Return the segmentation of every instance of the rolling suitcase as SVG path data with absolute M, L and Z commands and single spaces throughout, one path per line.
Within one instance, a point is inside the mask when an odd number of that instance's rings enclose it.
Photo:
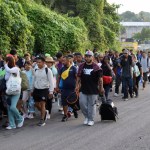
M 101 121 L 106 120 L 111 120 L 116 121 L 118 117 L 118 114 L 117 107 L 114 106 L 114 104 L 111 99 L 109 99 L 104 103 L 102 103 L 99 109 L 99 113 L 101 117 Z

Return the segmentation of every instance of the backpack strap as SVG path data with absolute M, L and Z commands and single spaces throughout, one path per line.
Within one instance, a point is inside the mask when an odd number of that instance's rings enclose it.
M 46 66 L 45 70 L 47 76 L 48 73 L 48 68 Z M 35 69 L 35 73 L 37 70 L 39 69 Z
M 45 70 L 47 76 L 48 73 L 48 68 L 46 66 Z M 38 69 L 33 70 L 36 72 Z
M 45 70 L 47 76 L 48 73 L 48 68 L 46 66 Z

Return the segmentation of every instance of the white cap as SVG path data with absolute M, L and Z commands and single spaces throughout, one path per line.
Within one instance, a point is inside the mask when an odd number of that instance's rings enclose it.
M 89 51 L 86 51 L 85 55 L 89 56 L 93 56 L 94 55 L 92 51 L 88 50 Z

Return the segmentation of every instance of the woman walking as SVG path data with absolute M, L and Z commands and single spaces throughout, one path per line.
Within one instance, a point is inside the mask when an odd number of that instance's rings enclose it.
M 9 95 L 7 96 L 8 102 L 8 112 L 9 126 L 5 128 L 8 129 L 12 129 L 16 128 L 16 124 L 17 122 L 17 127 L 22 127 L 24 122 L 24 119 L 20 114 L 17 108 L 16 107 L 18 101 L 20 96 L 20 93 L 16 95 Z M 8 81 L 12 74 L 20 77 L 20 70 L 17 66 L 16 68 L 15 61 L 16 60 L 12 57 L 7 57 L 6 60 L 5 68 L 6 72 L 5 78 L 6 82 L 6 85 Z

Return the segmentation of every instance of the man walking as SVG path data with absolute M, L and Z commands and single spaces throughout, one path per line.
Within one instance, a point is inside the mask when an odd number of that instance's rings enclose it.
M 123 98 L 125 101 L 128 100 L 128 89 L 129 87 L 129 92 L 131 99 L 133 96 L 133 91 L 132 76 L 132 68 L 133 64 L 132 62 L 132 58 L 129 54 L 129 51 L 126 49 L 125 49 L 121 60 L 122 74 L 122 83 L 124 96 Z
M 143 90 L 144 90 L 148 79 L 148 75 L 147 77 L 149 70 L 149 60 L 145 51 L 143 51 L 140 63 L 141 63 L 142 68 L 143 72 Z
M 102 71 L 98 65 L 93 62 L 93 52 L 89 50 L 85 53 L 85 63 L 82 63 L 79 67 L 78 73 L 77 76 L 78 76 L 77 79 L 76 90 L 78 93 L 80 89 L 80 95 L 79 99 L 81 110 L 85 118 L 84 124 L 87 125 L 91 126 L 94 125 L 94 119 L 96 112 L 96 100 L 98 99 L 98 95 L 100 91 L 102 94 L 104 90 L 103 88 Z
M 75 92 L 76 83 L 76 79 L 77 75 L 76 67 L 72 65 L 72 61 L 73 57 L 72 55 L 68 55 L 64 57 L 63 60 L 64 67 L 62 67 L 62 68 L 59 72 L 59 74 L 57 84 L 57 91 L 60 87 L 60 81 L 61 83 L 61 98 L 63 107 L 64 115 L 62 119 L 62 123 L 63 122 L 67 121 L 69 116 L 68 115 L 68 107 L 67 100 L 66 100 L 68 96 L 74 92 Z M 78 116 L 76 111 L 74 110 L 73 110 L 75 118 L 79 117 Z
M 46 119 L 47 121 L 48 113 L 49 113 L 45 108 L 46 102 L 48 98 L 52 98 L 53 96 L 54 85 L 53 84 L 53 78 L 52 71 L 48 68 L 46 67 L 45 62 L 45 58 L 41 57 L 38 57 L 37 59 L 37 63 L 38 69 L 35 70 L 34 84 L 33 97 L 35 101 L 35 105 L 40 112 L 41 114 L 41 119 L 39 123 L 38 122 L 38 126 L 44 126 L 45 124 Z

